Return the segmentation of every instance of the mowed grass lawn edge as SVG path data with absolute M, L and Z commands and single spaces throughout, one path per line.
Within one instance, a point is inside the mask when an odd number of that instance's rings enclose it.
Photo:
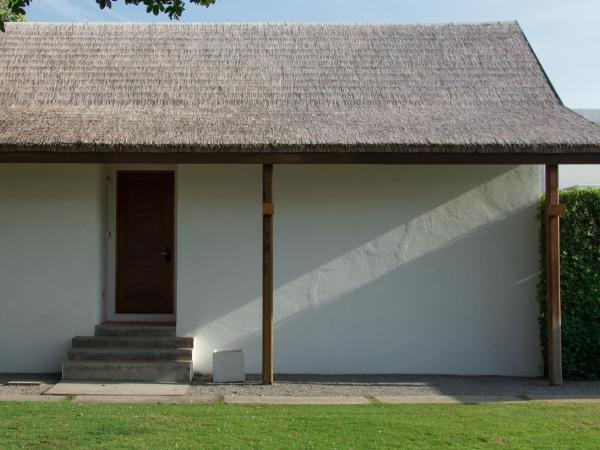
M 79 404 L 66 402 L 0 402 L 0 449 L 23 448 L 283 448 L 505 448 L 600 448 L 600 403 L 557 403 L 527 402 L 512 404 L 389 405 L 379 404 L 349 406 L 211 405 L 150 405 Z

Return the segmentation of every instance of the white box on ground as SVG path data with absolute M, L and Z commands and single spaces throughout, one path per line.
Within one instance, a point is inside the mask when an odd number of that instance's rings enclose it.
M 245 371 L 244 354 L 242 349 L 216 349 L 213 353 L 213 382 L 217 383 L 232 382 L 245 382 Z

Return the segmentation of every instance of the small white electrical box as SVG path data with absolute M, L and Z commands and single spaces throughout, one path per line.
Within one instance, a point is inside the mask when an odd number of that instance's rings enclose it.
M 240 382 L 245 382 L 245 371 L 244 354 L 242 349 L 215 349 L 213 353 L 213 383 Z

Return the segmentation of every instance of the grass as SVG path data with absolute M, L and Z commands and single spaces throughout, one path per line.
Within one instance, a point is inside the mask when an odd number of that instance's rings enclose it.
M 543 403 L 464 405 L 389 405 L 375 404 L 360 406 L 250 406 L 217 404 L 213 405 L 84 405 L 65 401 L 57 403 L 28 402 L 0 403 L 0 449 L 25 448 L 109 448 L 279 448 L 359 449 L 410 448 L 505 448 L 576 449 L 600 447 L 600 404 L 590 403 L 583 404 Z

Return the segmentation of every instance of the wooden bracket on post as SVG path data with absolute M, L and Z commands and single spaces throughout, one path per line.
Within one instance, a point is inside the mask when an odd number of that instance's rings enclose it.
M 263 203 L 263 215 L 267 215 L 272 216 L 274 215 L 274 204 L 272 203 Z
M 566 212 L 566 205 L 564 204 L 549 204 L 547 207 L 547 215 L 549 216 L 553 216 L 562 217 Z

